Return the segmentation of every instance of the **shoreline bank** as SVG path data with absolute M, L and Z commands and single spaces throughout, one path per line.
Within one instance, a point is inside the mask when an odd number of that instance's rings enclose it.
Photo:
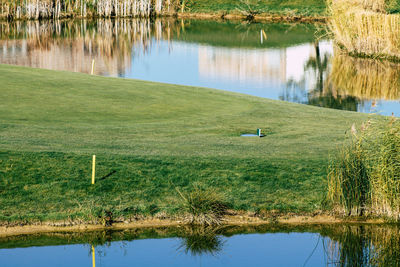
M 250 19 L 246 15 L 236 14 L 225 14 L 191 13 L 179 13 L 175 16 L 178 18 L 197 19 L 208 19 L 219 20 L 217 19 L 226 20 L 238 20 L 256 22 L 293 22 L 316 23 L 326 23 L 328 18 L 329 17 L 323 16 L 314 16 L 292 15 L 281 15 L 272 13 L 268 13 L 256 15 Z
M 289 14 L 285 15 L 273 13 L 266 13 L 258 14 L 250 18 L 245 15 L 234 13 L 221 14 L 215 13 L 194 13 L 187 12 L 183 13 L 166 13 L 159 16 L 151 17 L 101 17 L 95 16 L 91 17 L 73 16 L 62 16 L 56 19 L 50 18 L 36 19 L 32 19 L 24 18 L 8 20 L 7 17 L 0 16 L 0 22 L 25 21 L 37 21 L 44 20 L 42 21 L 58 20 L 81 19 L 86 19 L 90 20 L 97 19 L 138 19 L 165 18 L 188 19 L 221 20 L 236 20 L 254 22 L 285 22 L 316 23 L 326 23 L 329 17 L 325 16 L 317 16 L 295 15 L 291 15 Z
M 110 226 L 106 226 L 97 224 L 89 224 L 65 225 L 65 222 L 43 222 L 40 224 L 17 225 L 7 226 L 0 226 L 0 237 L 46 233 L 61 232 L 86 232 L 104 230 L 124 230 L 140 228 L 168 227 L 188 226 L 192 224 L 183 220 L 161 219 L 150 218 L 135 221 L 133 222 L 119 222 L 115 223 Z M 383 224 L 387 223 L 382 219 L 374 218 L 361 220 L 360 218 L 341 218 L 330 215 L 321 214 L 316 216 L 308 215 L 281 215 L 281 216 L 264 219 L 258 217 L 238 215 L 228 216 L 224 218 L 222 224 L 217 226 L 246 226 L 269 225 L 289 225 L 294 226 L 299 225 L 325 225 L 348 224 Z

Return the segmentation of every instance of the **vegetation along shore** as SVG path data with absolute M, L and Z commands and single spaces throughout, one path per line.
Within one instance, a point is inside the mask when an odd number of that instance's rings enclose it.
M 325 1 L 321 0 L 308 0 L 304 1 L 298 0 L 293 1 L 283 0 L 285 1 L 277 0 L 266 1 L 258 0 L 152 0 L 120 0 L 116 1 L 104 0 L 91 1 L 63 0 L 16 1 L 0 0 L 0 18 L 9 20 L 20 19 L 54 19 L 76 17 L 83 18 L 104 17 L 108 18 L 113 17 L 139 17 L 162 16 L 171 16 L 205 18 L 259 19 L 268 20 L 321 21 L 325 20 L 326 6 Z

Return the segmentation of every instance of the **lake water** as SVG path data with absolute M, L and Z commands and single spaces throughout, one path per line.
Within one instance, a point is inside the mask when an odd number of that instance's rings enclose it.
M 325 25 L 274 23 L 220 22 L 210 21 L 161 19 L 153 20 L 101 20 L 92 21 L 32 21 L 26 22 L 0 23 L 0 63 L 51 69 L 91 73 L 99 75 L 139 79 L 161 82 L 214 88 L 274 99 L 338 109 L 400 116 L 400 65 L 366 59 L 356 59 L 341 54 L 327 37 Z
M 0 258 L 1 266 L 108 266 L 398 266 L 400 262 L 399 228 L 395 226 L 369 225 L 332 225 L 292 227 L 291 226 L 268 225 L 247 228 L 230 226 L 225 228 L 211 229 L 183 227 L 176 228 L 136 229 L 121 231 L 111 231 L 76 233 L 52 233 L 4 238 L 0 238 Z

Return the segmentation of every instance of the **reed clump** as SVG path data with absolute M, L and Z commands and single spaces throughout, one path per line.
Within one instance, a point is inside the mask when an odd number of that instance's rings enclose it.
M 385 217 L 396 220 L 400 219 L 400 124 L 394 117 L 384 123 L 374 123 L 369 121 L 361 126 L 361 130 L 357 133 L 355 127 L 352 127 L 353 136 L 351 141 L 343 147 L 335 159 L 331 162 L 328 178 L 328 199 L 336 212 L 343 213 L 350 215 L 368 215 Z
M 56 19 L 68 17 L 119 17 L 147 17 L 165 14 L 174 14 L 181 4 L 180 0 L 98 0 L 94 1 L 80 0 L 15 0 L 0 0 L 0 18 L 7 18 L 8 20 L 19 19 Z
M 195 187 L 192 191 L 186 194 L 181 193 L 178 188 L 177 191 L 181 198 L 181 203 L 180 208 L 182 213 L 185 214 L 189 222 L 189 223 L 199 225 L 221 225 L 223 216 L 227 213 L 228 205 L 225 201 L 223 196 L 217 192 L 211 189 L 205 190 L 199 187 Z
M 392 62 L 361 58 L 357 58 L 342 54 L 337 51 L 332 61 L 332 67 L 331 72 L 328 77 L 328 82 L 333 90 L 339 95 L 353 96 L 363 100 L 369 100 L 371 99 L 378 100 L 382 99 L 387 100 L 396 100 L 400 98 L 400 65 Z
M 388 14 L 389 7 L 398 4 L 392 1 L 378 0 L 330 0 L 328 4 L 331 16 L 329 26 L 335 37 L 337 44 L 349 53 L 356 55 L 395 59 L 400 58 L 400 15 L 396 14 Z

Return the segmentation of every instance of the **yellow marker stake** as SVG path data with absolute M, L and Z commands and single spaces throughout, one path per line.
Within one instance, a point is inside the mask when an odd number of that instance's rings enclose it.
M 96 157 L 97 156 L 93 155 L 92 166 L 92 184 L 96 183 L 95 182 L 95 165 Z
M 95 249 L 93 245 L 92 246 L 92 266 L 95 267 L 96 266 L 95 261 Z

